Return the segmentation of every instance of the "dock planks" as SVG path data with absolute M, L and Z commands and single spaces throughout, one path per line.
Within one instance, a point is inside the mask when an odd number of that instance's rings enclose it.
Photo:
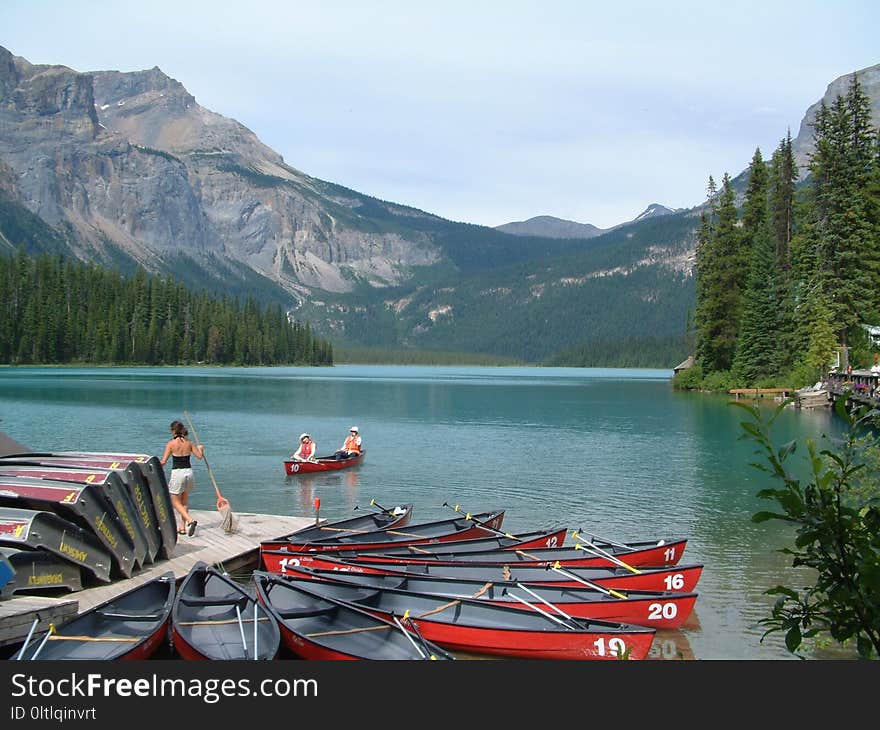
M 259 557 L 259 546 L 262 541 L 272 540 L 314 523 L 314 518 L 236 512 L 239 528 L 234 534 L 226 534 L 221 527 L 222 515 L 216 510 L 189 510 L 199 524 L 194 537 L 180 536 L 172 557 L 144 567 L 129 578 L 117 580 L 53 598 L 19 594 L 0 601 L 0 647 L 24 641 L 35 618 L 40 617 L 36 632 L 45 632 L 51 622 L 58 625 L 95 606 L 110 600 L 116 596 L 169 571 L 173 572 L 178 580 L 182 579 L 196 562 L 203 561 L 210 565 L 221 565 L 229 572 L 256 564 Z

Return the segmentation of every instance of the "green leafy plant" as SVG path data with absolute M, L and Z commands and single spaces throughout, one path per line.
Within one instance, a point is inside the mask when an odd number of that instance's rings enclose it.
M 842 438 L 828 438 L 830 446 L 821 450 L 811 438 L 807 440 L 809 479 L 801 479 L 787 468 L 787 463 L 796 451 L 797 445 L 794 440 L 777 448 L 771 438 L 771 428 L 787 403 L 781 404 L 767 420 L 757 406 L 734 401 L 730 404 L 746 409 L 752 420 L 742 422 L 743 438 L 754 442 L 767 462 L 751 464 L 770 476 L 779 486 L 758 491 L 757 496 L 776 502 L 780 511 L 762 511 L 751 516 L 755 523 L 779 520 L 794 526 L 796 533 L 793 546 L 784 548 L 782 552 L 792 557 L 792 567 L 805 567 L 813 570 L 814 584 L 799 589 L 779 584 L 765 592 L 778 597 L 770 615 L 758 622 L 767 629 L 761 639 L 772 633 L 784 631 L 786 648 L 795 655 L 802 647 L 805 639 L 829 636 L 841 645 L 854 645 L 861 659 L 880 659 L 880 501 L 875 490 L 864 490 L 862 476 L 866 467 L 865 452 L 877 444 L 876 427 L 878 412 L 865 407 L 848 409 L 846 398 L 839 398 L 835 405 L 836 415 L 846 423 Z

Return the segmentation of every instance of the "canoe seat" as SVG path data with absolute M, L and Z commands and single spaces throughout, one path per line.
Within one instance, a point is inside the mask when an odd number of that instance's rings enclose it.
M 160 620 L 164 618 L 164 614 L 151 614 L 137 613 L 130 611 L 119 611 L 121 610 L 111 611 L 99 610 L 95 612 L 104 618 L 128 621 L 140 621 L 147 622 Z
M 301 618 L 312 617 L 331 613 L 337 609 L 337 606 L 327 606 L 329 607 L 317 608 L 285 609 L 287 610 L 275 609 L 279 616 L 283 619 Z
M 183 604 L 189 606 L 208 606 L 241 605 L 242 607 L 249 602 L 248 596 L 236 596 L 224 597 L 218 596 L 214 597 L 208 596 L 187 596 L 181 595 L 178 600 Z

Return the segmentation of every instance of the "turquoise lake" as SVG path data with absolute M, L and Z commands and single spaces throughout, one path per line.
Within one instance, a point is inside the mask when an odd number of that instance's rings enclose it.
M 747 414 L 723 396 L 675 392 L 667 370 L 378 366 L 343 365 L 326 368 L 0 368 L 0 431 L 34 451 L 120 451 L 162 455 L 170 421 L 189 413 L 218 485 L 236 513 L 272 513 L 314 517 L 314 498 L 320 498 L 320 517 L 330 519 L 351 516 L 356 508 L 414 502 L 413 523 L 453 517 L 452 504 L 472 513 L 504 507 L 506 531 L 521 532 L 560 526 L 617 540 L 689 538 L 682 564 L 704 564 L 695 612 L 683 629 L 658 633 L 653 650 L 655 658 L 716 659 L 792 659 L 777 636 L 761 640 L 763 629 L 756 622 L 768 613 L 772 601 L 763 591 L 779 583 L 796 584 L 786 557 L 777 552 L 791 537 L 778 523 L 753 524 L 751 514 L 774 505 L 755 496 L 771 482 L 749 463 L 761 460 L 751 443 L 740 439 Z M 300 432 L 309 431 L 322 455 L 340 447 L 351 425 L 358 425 L 367 452 L 363 463 L 350 471 L 287 477 L 282 462 L 295 450 Z M 828 409 L 805 411 L 786 408 L 773 430 L 775 443 L 798 439 L 797 463 L 805 458 L 807 437 L 819 441 L 840 427 Z M 190 502 L 198 509 L 215 509 L 216 496 L 204 463 L 194 459 L 196 490 Z M 776 405 L 768 398 L 759 402 L 768 415 Z

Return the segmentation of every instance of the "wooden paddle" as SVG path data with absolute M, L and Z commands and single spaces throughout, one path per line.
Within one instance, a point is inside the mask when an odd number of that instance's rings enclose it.
M 641 571 L 610 553 L 597 546 L 593 543 L 580 536 L 576 529 L 572 534 L 573 539 L 581 541 L 593 549 L 586 548 L 579 544 L 574 545 L 576 549 L 581 549 L 601 557 L 605 557 L 634 573 L 639 574 Z
M 237 531 L 237 520 L 231 509 L 229 501 L 221 494 L 216 482 L 214 475 L 206 456 L 204 456 L 204 448 L 200 442 L 195 429 L 189 417 L 188 413 L 184 410 L 184 414 L 195 441 L 202 449 L 204 462 L 217 496 L 216 508 L 222 514 L 222 521 L 221 526 L 228 535 Z
M 490 532 L 498 536 L 507 537 L 512 539 L 516 539 L 515 535 L 497 530 L 472 517 L 471 513 L 462 511 L 459 505 L 453 506 L 444 501 L 443 506 L 452 508 L 457 513 L 462 513 L 465 515 L 465 519 L 473 522 L 477 526 Z

